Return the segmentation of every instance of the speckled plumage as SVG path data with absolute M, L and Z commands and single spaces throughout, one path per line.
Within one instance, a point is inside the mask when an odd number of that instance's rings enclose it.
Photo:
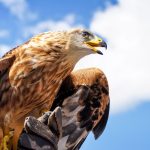
M 109 108 L 110 102 L 109 95 L 109 91 L 107 79 L 105 75 L 100 69 L 94 68 L 86 68 L 88 69 L 83 69 L 72 72 L 64 81 L 59 91 L 56 99 L 54 103 L 52 108 L 54 108 L 58 106 L 62 107 L 62 119 L 63 133 L 61 139 L 59 140 L 58 149 L 61 150 L 78 150 L 88 135 L 90 131 L 92 131 L 96 139 L 101 135 L 106 125 L 109 113 Z
M 72 72 L 63 82 L 53 104 L 51 108 L 52 112 L 48 112 L 43 115 L 37 120 L 31 116 L 26 119 L 24 127 L 24 131 L 21 135 L 19 144 L 19 149 L 25 148 L 30 149 L 41 149 L 44 147 L 50 147 L 46 149 L 69 150 L 79 150 L 91 130 L 94 135 L 95 139 L 98 139 L 105 129 L 108 118 L 110 101 L 109 100 L 109 92 L 108 83 L 105 75 L 100 69 L 94 68 L 86 68 L 88 69 L 83 69 Z M 39 119 L 43 124 L 38 121 Z M 37 128 L 37 125 L 41 126 Z
M 53 102 L 59 88 L 63 80 L 70 74 L 74 67 L 77 61 L 84 56 L 92 53 L 97 51 L 95 49 L 91 50 L 91 47 L 98 46 L 107 46 L 101 40 L 88 33 L 85 38 L 82 33 L 84 31 L 81 29 L 77 29 L 68 31 L 60 32 L 48 32 L 40 34 L 32 38 L 27 42 L 15 48 L 9 52 L 4 55 L 0 60 L 0 126 L 4 132 L 7 132 L 9 128 L 15 129 L 14 138 L 17 139 L 22 129 L 25 116 L 32 115 L 37 117 L 44 111 L 49 110 Z M 84 43 L 87 41 L 87 35 L 89 36 L 89 41 L 94 39 L 97 43 L 91 46 Z
M 57 87 L 56 85 L 61 83 L 64 75 L 62 69 L 59 68 L 61 63 L 60 61 L 66 61 L 64 56 L 60 53 L 61 48 L 67 43 L 63 40 L 64 44 L 59 42 L 55 43 L 47 44 L 49 40 L 52 40 L 47 38 L 53 35 L 50 33 L 46 33 L 39 36 L 33 38 L 28 42 L 12 50 L 11 53 L 7 53 L 0 61 L 6 63 L 6 65 L 2 64 L 0 70 L 2 70 L 1 75 L 1 79 L 0 90 L 1 88 L 0 97 L 0 107 L 3 109 L 0 109 L 0 119 L 3 112 L 8 113 L 8 110 L 14 111 L 17 120 L 21 118 L 23 113 L 28 113 L 32 110 L 31 105 L 38 107 L 42 109 L 43 103 L 46 104 L 47 110 L 53 101 L 50 100 L 54 99 L 55 94 L 53 94 L 57 92 L 58 85 Z M 71 71 L 72 68 L 66 67 L 64 62 L 64 67 L 66 71 Z M 55 51 L 59 51 L 54 53 L 53 47 L 55 47 Z M 43 51 L 42 47 L 43 48 L 47 49 L 47 51 Z M 48 48 L 51 49 L 48 52 Z

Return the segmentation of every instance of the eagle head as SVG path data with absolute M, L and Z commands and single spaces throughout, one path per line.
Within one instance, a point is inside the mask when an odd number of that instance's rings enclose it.
M 65 48 L 69 49 L 69 52 L 68 52 L 71 56 L 71 54 L 83 57 L 83 56 L 94 53 L 97 53 L 102 55 L 103 53 L 101 51 L 101 47 L 105 47 L 107 50 L 107 45 L 105 41 L 104 43 L 104 40 L 95 35 L 89 31 L 84 29 L 74 29 L 69 31 L 68 30 L 68 34 L 67 47 Z

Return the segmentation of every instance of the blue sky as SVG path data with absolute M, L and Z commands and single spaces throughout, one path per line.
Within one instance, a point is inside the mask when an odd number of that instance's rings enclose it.
M 116 115 L 110 116 L 107 126 L 107 127 L 100 139 L 95 142 L 92 135 L 90 135 L 85 143 L 84 142 L 83 150 L 89 150 L 93 149 L 98 150 L 100 149 L 105 150 L 149 150 L 150 146 L 150 141 L 149 143 L 150 135 L 150 128 L 149 130 L 150 122 L 149 115 L 148 115 L 150 112 L 150 103 L 144 103 L 129 111 L 122 113 Z
M 102 69 L 105 73 L 108 79 L 110 88 L 111 108 L 111 113 L 107 127 L 100 139 L 95 141 L 91 133 L 81 149 L 82 150 L 90 150 L 92 149 L 97 150 L 101 149 L 106 150 L 126 150 L 126 149 L 130 150 L 134 149 L 139 150 L 143 149 L 146 150 L 150 149 L 150 128 L 149 130 L 150 120 L 149 116 L 150 112 L 150 79 L 149 81 L 150 73 L 149 65 L 150 63 L 149 55 L 150 57 L 150 45 L 148 45 L 150 37 L 150 20 L 148 19 L 150 12 L 148 0 L 139 1 L 135 0 L 94 0 L 90 1 L 84 0 L 78 0 L 74 1 L 66 0 L 58 0 L 54 1 L 44 0 L 0 0 L 0 57 L 8 50 L 24 42 L 32 36 L 38 33 L 50 30 L 60 30 L 78 27 L 85 27 L 105 38 L 108 43 L 108 51 L 104 53 L 104 56 L 92 55 L 83 59 L 77 64 L 76 69 L 88 67 L 97 67 Z

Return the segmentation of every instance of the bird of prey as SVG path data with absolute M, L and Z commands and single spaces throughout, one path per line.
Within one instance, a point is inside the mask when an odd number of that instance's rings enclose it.
M 109 94 L 108 83 L 106 77 L 102 71 L 98 69 L 94 68 L 89 68 L 87 69 L 83 69 L 73 72 L 64 80 L 53 104 L 51 108 L 52 114 L 48 112 L 38 119 L 36 119 L 31 116 L 26 119 L 24 126 L 24 131 L 21 135 L 19 139 L 19 150 L 26 149 L 42 149 L 45 147 L 52 150 L 78 150 L 88 135 L 91 130 L 94 134 L 96 140 L 102 133 L 106 125 L 109 113 Z
M 90 131 L 92 131 L 94 135 L 95 139 L 97 139 L 102 133 L 106 125 L 108 119 L 109 111 L 109 107 L 110 103 L 109 98 L 109 92 L 108 83 L 105 74 L 100 70 L 96 68 L 90 68 L 86 69 L 82 69 L 71 73 L 71 75 L 66 78 L 63 83 L 59 91 L 55 101 L 52 108 L 54 108 L 57 106 L 61 106 L 62 108 L 62 131 L 63 131 L 61 139 L 59 141 L 58 146 L 58 150 L 78 150 L 88 135 Z
M 0 127 L 0 131 L 3 131 L 3 135 L 1 132 L 0 142 L 2 138 L 9 133 L 10 129 L 14 129 L 14 134 L 13 139 L 14 149 L 16 149 L 18 138 L 21 132 L 23 127 L 23 123 L 26 116 L 32 116 L 39 117 L 41 113 L 50 109 L 54 101 L 54 99 L 63 81 L 72 71 L 76 63 L 83 57 L 89 54 L 93 53 L 97 53 L 102 54 L 99 47 L 107 47 L 106 43 L 100 38 L 88 31 L 83 29 L 73 29 L 73 30 L 58 32 L 48 32 L 40 34 L 32 38 L 27 42 L 13 49 L 4 55 L 0 60 Z M 5 138 L 3 141 L 5 142 Z

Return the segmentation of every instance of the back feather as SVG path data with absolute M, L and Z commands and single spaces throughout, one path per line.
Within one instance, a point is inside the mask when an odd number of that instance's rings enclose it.
M 91 130 L 92 130 L 96 140 L 100 135 L 101 135 L 105 128 L 107 122 L 109 111 L 109 96 L 108 85 L 107 80 L 103 72 L 98 69 L 92 68 L 88 68 L 90 69 L 85 69 L 74 72 L 69 76 L 66 79 L 63 83 L 58 93 L 53 105 L 52 110 L 57 106 L 61 106 L 62 108 L 62 113 L 63 123 L 62 121 L 63 131 L 62 138 L 59 140 L 58 147 L 59 150 L 79 150 L 81 146 L 85 140 Z

